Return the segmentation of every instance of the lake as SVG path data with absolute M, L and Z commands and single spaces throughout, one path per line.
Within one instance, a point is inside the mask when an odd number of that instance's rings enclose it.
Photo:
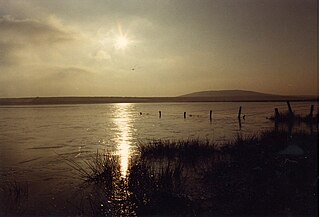
M 77 177 L 77 172 L 66 163 L 64 159 L 70 159 L 80 162 L 85 160 L 97 151 L 101 153 L 110 152 L 119 156 L 122 176 L 126 175 L 129 162 L 138 146 L 155 139 L 167 139 L 172 140 L 197 138 L 207 140 L 217 144 L 233 140 L 237 135 L 248 136 L 257 135 L 262 131 L 274 129 L 274 123 L 266 118 L 274 114 L 274 108 L 279 108 L 280 113 L 286 111 L 287 107 L 286 102 L 211 102 L 209 103 L 130 103 L 106 104 L 43 106 L 6 106 L 0 107 L 0 142 L 1 146 L 0 157 L 0 171 L 2 183 L 14 180 L 28 183 L 28 212 L 32 214 L 32 210 L 39 211 L 40 207 L 46 207 L 43 213 L 49 212 L 54 214 L 56 207 L 60 207 L 60 213 L 64 203 L 61 198 L 72 201 L 71 191 L 76 192 L 77 186 L 82 183 Z M 296 114 L 308 115 L 311 103 L 315 105 L 314 114 L 318 114 L 318 102 L 292 102 L 291 106 Z M 303 124 L 294 127 L 294 130 L 318 131 L 318 128 L 312 129 Z M 239 106 L 242 106 L 242 116 L 240 124 L 237 117 Z M 209 117 L 209 110 L 212 110 L 212 121 Z M 161 110 L 161 117 L 158 116 Z M 186 118 L 183 117 L 186 111 Z

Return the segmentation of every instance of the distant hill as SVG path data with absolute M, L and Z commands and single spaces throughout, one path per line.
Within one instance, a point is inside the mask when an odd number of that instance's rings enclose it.
M 204 91 L 196 92 L 180 96 L 179 97 L 194 99 L 200 98 L 205 99 L 210 99 L 214 101 L 266 101 L 287 100 L 302 100 L 315 99 L 318 97 L 316 96 L 286 96 L 270 94 L 251 91 L 241 90 L 220 90 L 216 91 Z
M 244 96 L 253 97 L 251 96 L 258 97 L 279 97 L 279 95 L 276 95 L 263 93 L 251 91 L 241 90 L 219 90 L 217 91 L 205 91 L 195 92 L 188 94 L 180 96 L 181 97 L 235 97 Z

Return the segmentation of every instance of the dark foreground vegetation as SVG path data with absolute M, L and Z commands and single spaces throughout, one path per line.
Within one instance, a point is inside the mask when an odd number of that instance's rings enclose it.
M 86 180 L 88 185 L 86 189 L 90 206 L 82 208 L 83 213 L 78 214 L 107 216 L 158 215 L 198 216 L 253 215 L 271 216 L 304 215 L 318 215 L 318 134 L 295 133 L 290 135 L 283 131 L 268 131 L 257 137 L 244 138 L 239 137 L 233 142 L 219 146 L 211 144 L 207 141 L 192 140 L 182 141 L 155 141 L 139 148 L 139 156 L 132 160 L 127 177 L 121 179 L 118 158 L 107 155 L 97 155 L 95 160 L 89 166 L 89 170 L 78 169 Z
M 301 132 L 291 133 L 275 130 L 263 133 L 259 136 L 244 138 L 240 136 L 228 144 L 213 145 L 208 141 L 193 140 L 179 141 L 168 141 L 158 140 L 139 147 L 137 156 L 132 158 L 126 176 L 122 178 L 120 168 L 120 160 L 117 156 L 98 154 L 90 160 L 80 164 L 69 160 L 68 164 L 79 172 L 80 176 L 84 181 L 79 191 L 72 195 L 72 199 L 67 208 L 58 214 L 75 216 L 205 216 L 318 216 L 318 156 L 319 134 Z M 27 194 L 17 186 L 8 187 L 12 197 Z

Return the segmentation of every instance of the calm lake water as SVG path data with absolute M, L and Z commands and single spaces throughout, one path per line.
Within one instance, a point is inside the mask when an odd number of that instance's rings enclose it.
M 47 206 L 49 200 L 53 210 L 62 201 L 58 198 L 70 198 L 70 192 L 66 193 L 65 189 L 75 188 L 76 184 L 80 182 L 75 171 L 67 165 L 63 159 L 82 161 L 98 151 L 102 153 L 108 151 L 120 156 L 122 176 L 125 176 L 128 164 L 138 145 L 142 145 L 148 141 L 155 139 L 167 139 L 171 140 L 193 138 L 207 139 L 216 143 L 221 143 L 232 140 L 238 135 L 249 136 L 274 127 L 274 123 L 265 118 L 272 116 L 275 107 L 279 108 L 280 112 L 288 110 L 285 102 L 221 102 L 217 103 L 149 103 L 141 104 L 137 103 L 129 104 L 125 103 L 113 104 L 41 106 L 24 106 L 0 107 L 0 172 L 2 181 L 15 180 L 29 182 L 29 194 L 30 202 L 28 206 L 28 210 L 37 209 L 42 206 Z M 311 103 L 315 105 L 314 115 L 318 113 L 318 102 L 292 102 L 292 108 L 298 114 L 305 115 L 309 113 Z M 242 106 L 242 115 L 246 115 L 240 126 L 237 117 L 238 110 L 240 105 Z M 295 130 L 311 130 L 306 125 L 295 126 Z M 209 110 L 212 110 L 212 120 L 209 119 Z M 187 112 L 186 118 L 182 117 L 184 112 Z M 161 110 L 161 118 L 158 117 Z

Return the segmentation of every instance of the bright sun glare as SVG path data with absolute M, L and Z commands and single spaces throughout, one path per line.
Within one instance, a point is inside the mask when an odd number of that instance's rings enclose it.
M 129 42 L 128 38 L 122 35 L 117 38 L 116 37 L 115 46 L 117 49 L 124 49 L 128 46 Z

